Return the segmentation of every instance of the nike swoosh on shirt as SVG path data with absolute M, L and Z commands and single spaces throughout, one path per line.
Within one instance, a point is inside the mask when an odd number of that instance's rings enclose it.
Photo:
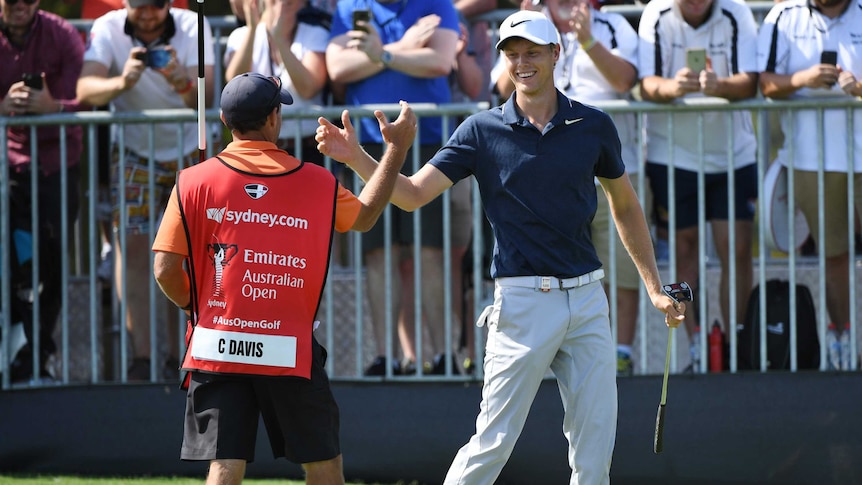
M 565 120 L 565 124 L 568 125 L 570 125 L 578 122 L 583 120 L 583 118 L 576 118 L 578 119 L 574 119 L 568 120 L 570 119 Z
M 510 23 L 510 27 L 516 27 L 516 26 L 529 21 L 533 19 L 525 19 L 527 20 L 522 20 L 517 22 L 513 21 Z

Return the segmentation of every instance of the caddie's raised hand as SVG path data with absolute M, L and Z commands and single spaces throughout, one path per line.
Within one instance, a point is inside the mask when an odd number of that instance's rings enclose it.
M 355 159 L 362 154 L 362 149 L 357 140 L 354 127 L 351 122 L 348 110 L 343 110 L 341 120 L 344 128 L 340 128 L 336 126 L 327 119 L 322 117 L 318 118 L 319 125 L 316 130 L 315 139 L 318 143 L 317 148 L 319 152 L 335 160 L 349 165 L 351 161 Z
M 406 101 L 400 100 L 401 110 L 399 115 L 394 122 L 390 123 L 382 111 L 376 110 L 374 113 L 378 121 L 383 139 L 385 143 L 393 145 L 397 148 L 406 150 L 412 145 L 417 131 L 417 120 L 415 114 Z

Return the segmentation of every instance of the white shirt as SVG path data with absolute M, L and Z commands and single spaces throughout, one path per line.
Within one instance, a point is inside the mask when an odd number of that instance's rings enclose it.
M 253 43 L 252 66 L 252 71 L 266 75 L 276 76 L 280 78 L 285 89 L 290 92 L 294 100 L 292 105 L 283 107 L 283 111 L 291 109 L 299 109 L 323 105 L 323 97 L 322 90 L 311 98 L 307 99 L 300 97 L 295 88 L 291 78 L 283 64 L 275 65 L 271 59 L 270 47 L 265 26 L 260 23 L 256 29 Z M 295 37 L 291 46 L 291 51 L 300 61 L 307 52 L 325 52 L 329 38 L 329 31 L 324 27 L 301 22 L 297 26 Z M 294 138 L 297 121 L 300 126 L 300 133 L 302 137 L 313 136 L 318 125 L 316 118 L 307 118 L 300 120 L 284 119 L 279 138 Z M 225 66 L 232 54 L 242 47 L 243 42 L 248 33 L 249 27 L 245 26 L 235 29 L 230 35 L 227 42 L 224 60 Z
M 561 33 L 562 46 L 559 59 L 554 70 L 555 86 L 568 97 L 587 104 L 598 101 L 621 99 L 630 100 L 630 93 L 618 93 L 597 68 L 587 52 L 581 49 L 574 32 Z M 596 41 L 604 46 L 615 55 L 623 59 L 638 69 L 638 35 L 622 15 L 597 11 L 591 8 L 591 32 Z M 622 150 L 622 158 L 626 166 L 626 173 L 637 173 L 639 157 L 641 150 L 637 142 L 636 119 L 634 113 L 612 113 L 611 116 L 617 128 Z M 506 68 L 504 56 L 500 55 L 491 73 L 492 84 L 496 81 Z
M 712 11 L 704 24 L 695 29 L 684 21 L 675 0 L 653 0 L 644 7 L 639 26 L 640 78 L 651 76 L 673 78 L 676 72 L 686 66 L 686 48 L 705 48 L 713 69 L 720 79 L 744 72 L 757 72 L 756 57 L 757 28 L 751 9 L 742 2 L 734 0 L 714 0 Z M 703 112 L 704 173 L 726 172 L 728 160 L 728 140 L 727 117 L 730 116 L 733 135 L 733 161 L 736 168 L 754 163 L 756 159 L 756 144 L 750 112 Z M 673 161 L 675 167 L 691 171 L 700 171 L 698 149 L 698 113 L 651 113 L 647 115 L 647 160 L 666 165 L 670 159 L 668 125 L 668 116 L 673 116 Z M 685 98 L 704 97 L 703 93 L 688 93 Z
M 852 72 L 857 79 L 862 79 L 862 0 L 852 0 L 846 11 L 836 19 L 829 19 L 807 4 L 806 0 L 788 0 L 773 7 L 765 18 L 760 30 L 758 44 L 758 65 L 761 71 L 789 75 L 820 63 L 821 51 L 832 50 L 838 52 L 838 64 L 843 70 Z M 846 111 L 842 109 L 824 110 L 823 125 L 825 129 L 821 137 L 817 132 L 817 113 L 811 110 L 783 112 L 781 120 L 785 143 L 778 153 L 779 163 L 790 165 L 790 148 L 792 143 L 795 158 L 793 166 L 798 169 L 816 171 L 818 166 L 818 149 L 823 146 L 826 171 L 846 172 L 848 164 L 847 149 L 847 122 Z M 862 172 L 862 109 L 854 111 L 854 172 Z M 801 88 L 791 95 L 791 99 L 818 97 L 849 97 L 837 84 L 830 89 Z
M 107 13 L 94 21 L 90 34 L 89 44 L 84 55 L 84 61 L 94 61 L 106 66 L 110 77 L 119 76 L 133 46 L 142 46 L 141 42 L 126 34 L 124 28 L 127 17 L 127 9 L 119 9 Z M 135 86 L 111 100 L 111 109 L 115 112 L 138 111 L 148 109 L 172 109 L 187 108 L 182 99 L 173 89 L 163 75 L 147 67 Z M 180 155 L 178 148 L 178 126 L 182 131 L 180 136 L 182 155 L 188 154 L 198 147 L 198 132 L 196 123 L 161 123 L 154 125 L 154 158 L 158 161 L 176 160 Z M 178 61 L 182 66 L 191 67 L 198 66 L 197 13 L 185 9 L 171 8 L 170 13 L 174 20 L 177 33 L 167 42 L 175 49 Z M 123 129 L 126 148 L 144 157 L 149 155 L 149 124 L 124 124 Z M 205 18 L 204 47 L 204 62 L 208 67 L 214 64 L 213 42 L 210 27 Z

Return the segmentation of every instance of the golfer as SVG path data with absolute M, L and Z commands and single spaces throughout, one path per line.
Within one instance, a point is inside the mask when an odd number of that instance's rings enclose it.
M 397 176 L 416 131 L 416 118 L 406 103 L 392 125 L 380 111 L 376 113 L 387 149 L 380 164 L 358 197 L 342 187 L 328 170 L 313 164 L 301 162 L 275 146 L 281 126 L 281 106 L 293 101 L 278 79 L 248 72 L 229 81 L 221 95 L 221 118 L 235 139 L 219 155 L 179 173 L 155 241 L 155 276 L 162 290 L 175 304 L 190 312 L 188 349 L 181 368 L 187 375 L 188 392 L 181 459 L 210 461 L 207 484 L 241 484 L 247 462 L 253 461 L 259 415 L 263 417 L 274 456 L 286 458 L 304 467 L 307 483 L 344 483 L 339 438 L 339 414 L 324 368 L 327 351 L 313 337 L 314 320 L 327 274 L 333 231 L 366 230 L 373 226 L 389 199 Z
M 663 295 L 648 228 L 640 205 L 624 169 L 618 135 L 609 115 L 567 98 L 554 87 L 554 65 L 560 57 L 560 38 L 552 22 L 540 12 L 519 11 L 502 22 L 498 45 L 516 91 L 504 105 L 473 115 L 461 124 L 445 146 L 413 176 L 399 176 L 391 201 L 408 212 L 419 208 L 465 177 L 476 176 L 482 201 L 496 239 L 491 269 L 495 284 L 494 304 L 484 311 L 478 323 L 489 327 L 484 364 L 484 385 L 475 435 L 458 452 L 445 479 L 445 484 L 493 484 L 514 448 L 540 384 L 549 366 L 558 382 L 565 411 L 563 431 L 569 443 L 569 463 L 573 470 L 571 484 L 607 484 L 616 431 L 617 409 L 615 345 L 611 336 L 607 299 L 600 282 L 604 272 L 591 242 L 589 225 L 597 206 L 595 176 L 599 178 L 626 249 L 634 261 L 654 306 L 666 314 L 666 324 L 674 327 L 680 324 L 684 307 Z M 378 165 L 359 146 L 346 111 L 342 117 L 345 129 L 339 129 L 321 117 L 316 137 L 320 152 L 350 165 L 363 179 L 369 179 Z

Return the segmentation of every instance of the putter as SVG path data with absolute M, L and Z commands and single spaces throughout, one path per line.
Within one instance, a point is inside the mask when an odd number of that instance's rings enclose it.
M 671 326 L 669 329 L 666 353 L 666 357 L 660 403 L 658 408 L 655 427 L 654 444 L 654 453 L 659 455 L 663 450 L 663 435 L 667 390 L 671 345 L 675 329 Z M 666 295 L 677 303 L 685 301 L 692 301 L 693 297 L 691 287 L 685 282 L 663 285 L 662 290 Z

